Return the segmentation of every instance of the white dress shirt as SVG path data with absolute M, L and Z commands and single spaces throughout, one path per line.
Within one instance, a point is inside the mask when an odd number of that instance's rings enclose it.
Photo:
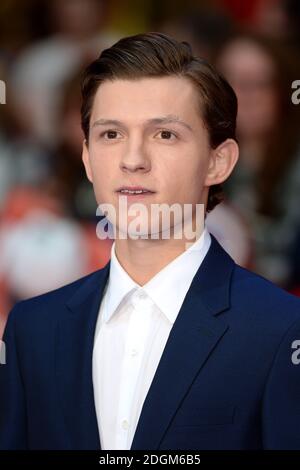
M 150 387 L 169 335 L 192 281 L 210 246 L 211 237 L 205 228 L 198 240 L 166 266 L 142 287 L 132 280 L 116 258 L 114 242 L 111 251 L 111 262 L 109 276 L 100 307 L 95 334 L 93 356 L 93 380 L 95 404 L 102 450 L 130 450 L 144 401 Z

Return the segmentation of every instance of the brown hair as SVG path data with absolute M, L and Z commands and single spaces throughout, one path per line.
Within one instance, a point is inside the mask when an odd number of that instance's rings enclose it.
M 150 77 L 160 77 L 176 75 L 189 79 L 198 89 L 200 97 L 200 109 L 201 115 L 208 132 L 211 147 L 215 148 L 228 138 L 236 139 L 235 135 L 237 107 L 237 99 L 233 90 L 226 80 L 210 65 L 204 59 L 194 57 L 190 45 L 186 42 L 180 42 L 162 33 L 152 32 L 126 37 L 120 40 L 111 47 L 103 51 L 98 58 L 87 67 L 84 73 L 81 90 L 82 94 L 81 121 L 83 131 L 87 140 L 89 135 L 90 118 L 94 97 L 100 84 L 107 80 L 124 79 L 132 80 Z M 207 212 L 211 211 L 217 204 L 223 200 L 223 187 L 219 184 L 210 186 L 207 207 Z

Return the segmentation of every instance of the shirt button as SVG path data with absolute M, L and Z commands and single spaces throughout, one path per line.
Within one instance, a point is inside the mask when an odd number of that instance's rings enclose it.
M 138 291 L 137 294 L 137 298 L 140 299 L 146 299 L 147 297 L 147 295 L 144 291 L 140 290 L 142 291 Z
M 124 430 L 128 430 L 129 424 L 127 420 L 124 420 L 122 423 L 122 427 Z
M 136 356 L 138 354 L 138 350 L 134 349 L 132 349 L 131 352 L 131 356 Z
M 147 294 L 141 290 L 140 291 L 136 291 L 133 296 L 131 301 L 132 301 L 133 306 L 136 307 L 140 304 L 141 301 L 145 302 L 145 301 L 147 298 Z

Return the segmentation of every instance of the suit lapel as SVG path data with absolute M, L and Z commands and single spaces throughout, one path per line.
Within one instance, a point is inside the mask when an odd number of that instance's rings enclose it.
M 67 429 L 70 449 L 101 449 L 94 400 L 92 374 L 92 359 L 95 328 L 101 300 L 108 275 L 110 262 L 103 269 L 95 273 L 86 280 L 67 304 L 68 309 L 61 319 L 58 330 L 57 345 L 56 368 L 60 403 L 62 407 Z
M 220 246 L 212 236 L 212 244 L 207 255 L 195 276 L 172 329 L 155 375 L 144 403 L 131 448 L 132 450 L 143 449 L 157 449 L 175 413 L 193 381 L 228 328 L 222 317 L 216 318 L 216 315 L 229 308 L 229 293 L 231 276 L 234 265 L 233 261 Z

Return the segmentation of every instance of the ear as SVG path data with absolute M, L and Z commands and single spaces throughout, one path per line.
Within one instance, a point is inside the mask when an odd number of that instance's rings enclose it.
M 88 145 L 86 139 L 83 141 L 82 152 L 82 161 L 83 161 L 87 177 L 91 183 L 93 183 L 93 179 L 92 174 L 90 163 L 89 152 Z
M 205 186 L 210 186 L 222 183 L 229 177 L 235 166 L 237 162 L 239 155 L 239 148 L 237 142 L 233 139 L 227 139 L 219 145 L 216 149 L 212 149 L 211 152 L 209 165 L 207 173 L 205 180 Z

